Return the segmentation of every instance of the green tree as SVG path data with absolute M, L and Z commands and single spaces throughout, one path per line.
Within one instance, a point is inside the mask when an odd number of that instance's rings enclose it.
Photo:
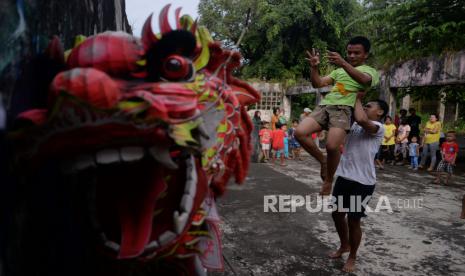
M 464 49 L 465 41 L 465 6 L 462 0 L 364 0 L 365 15 L 351 22 L 347 27 L 363 29 L 366 34 L 370 34 L 374 47 L 374 55 L 379 65 L 388 65 L 408 59 Z
M 362 6 L 355 0 L 330 0 L 324 1 L 312 0 L 201 0 L 199 6 L 200 22 L 209 28 L 214 38 L 222 41 L 227 45 L 231 45 L 237 41 L 246 24 L 247 14 L 250 10 L 250 19 L 247 32 L 240 46 L 241 51 L 248 66 L 243 67 L 241 74 L 249 78 L 254 77 L 262 79 L 286 80 L 293 79 L 308 78 L 309 68 L 305 58 L 305 50 L 314 47 L 323 52 L 328 48 L 334 48 L 340 52 L 344 51 L 348 36 L 354 33 L 350 28 L 345 29 L 346 24 L 362 12 Z M 324 59 L 321 70 L 326 71 L 330 68 Z

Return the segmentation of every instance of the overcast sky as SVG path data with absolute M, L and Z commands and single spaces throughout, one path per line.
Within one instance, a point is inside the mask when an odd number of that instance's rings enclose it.
M 188 14 L 195 19 L 198 17 L 197 7 L 199 3 L 199 0 L 130 0 L 126 0 L 126 11 L 129 23 L 133 28 L 133 34 L 136 36 L 140 36 L 141 30 L 144 23 L 148 16 L 152 13 L 155 13 L 152 22 L 152 26 L 155 33 L 159 33 L 158 20 L 158 15 L 161 9 L 167 4 L 172 4 L 170 10 L 170 21 L 173 27 L 174 25 L 174 12 L 177 7 L 182 7 L 182 11 L 181 14 Z

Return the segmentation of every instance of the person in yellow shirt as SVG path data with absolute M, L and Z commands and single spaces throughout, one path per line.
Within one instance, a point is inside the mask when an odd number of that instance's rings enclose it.
M 422 145 L 421 145 L 423 149 L 421 157 L 421 161 L 419 169 L 423 169 L 425 165 L 429 154 L 431 161 L 428 171 L 432 171 L 434 169 L 436 162 L 436 154 L 439 148 L 440 133 L 442 128 L 441 124 L 438 120 L 438 116 L 435 114 L 431 114 L 429 120 L 426 124 L 424 130 L 424 137 Z
M 394 152 L 395 144 L 396 126 L 392 123 L 392 119 L 390 116 L 386 116 L 385 120 L 384 129 L 385 127 L 384 137 L 382 141 L 382 160 L 383 164 L 386 160 L 387 163 L 391 162 L 393 165 L 394 161 Z

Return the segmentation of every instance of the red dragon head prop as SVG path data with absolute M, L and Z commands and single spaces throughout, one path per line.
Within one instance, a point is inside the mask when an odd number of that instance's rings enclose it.
M 184 264 L 180 271 L 190 274 L 193 270 L 202 275 L 203 268 L 221 268 L 221 264 L 206 255 L 205 248 L 215 246 L 216 250 L 207 250 L 221 260 L 214 198 L 224 192 L 228 180 L 234 175 L 237 183 L 243 182 L 247 173 L 251 148 L 250 137 L 252 125 L 244 107 L 259 101 L 259 94 L 252 87 L 232 76 L 232 71 L 240 66 L 240 53 L 224 50 L 219 43 L 213 41 L 205 28 L 197 25 L 189 16 L 180 16 L 180 9 L 176 10 L 176 28 L 172 28 L 168 22 L 169 4 L 161 11 L 159 24 L 161 33 L 156 35 L 151 30 L 151 16 L 145 23 L 141 39 L 119 32 L 105 32 L 85 39 L 65 55 L 67 70 L 57 74 L 50 85 L 47 109 L 35 109 L 21 113 L 17 119 L 18 127 L 11 136 L 15 142 L 16 164 L 31 170 L 39 170 L 45 161 L 54 160 L 61 164 L 64 175 L 88 187 L 88 211 L 90 224 L 99 238 L 101 252 L 115 259 L 129 259 L 141 263 L 154 261 Z M 64 53 L 55 39 L 48 49 L 49 56 L 63 60 Z

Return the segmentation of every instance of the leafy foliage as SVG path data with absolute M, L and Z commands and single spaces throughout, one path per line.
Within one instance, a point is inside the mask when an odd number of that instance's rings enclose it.
M 344 26 L 348 23 L 348 19 L 361 12 L 361 7 L 356 0 L 329 0 L 325 1 L 309 0 L 201 0 L 199 6 L 199 12 L 201 16 L 201 23 L 207 26 L 213 34 L 214 38 L 222 41 L 227 45 L 233 45 L 239 38 L 242 31 L 246 25 L 246 15 L 250 9 L 250 20 L 247 32 L 240 46 L 241 51 L 248 66 L 244 67 L 242 74 L 246 77 L 255 77 L 268 80 L 284 80 L 306 78 L 309 73 L 309 68 L 305 58 L 305 50 L 315 47 L 323 53 L 329 47 L 340 51 L 344 50 L 348 35 L 352 33 L 351 30 L 345 31 Z M 322 71 L 329 71 L 327 60 L 322 61 Z
M 304 108 L 308 107 L 309 108 L 314 109 L 316 100 L 316 95 L 314 94 L 303 94 L 296 96 L 292 96 L 291 101 L 292 99 L 292 107 L 291 111 L 292 111 L 291 117 L 291 121 L 294 119 L 299 119 L 304 109 Z
M 435 54 L 463 49 L 465 44 L 465 6 L 462 0 L 366 0 L 364 4 L 366 11 L 365 15 L 351 22 L 347 27 L 351 28 L 364 29 L 365 34 L 369 35 L 374 45 L 374 55 L 379 65 L 386 65 L 412 58 L 429 56 Z

